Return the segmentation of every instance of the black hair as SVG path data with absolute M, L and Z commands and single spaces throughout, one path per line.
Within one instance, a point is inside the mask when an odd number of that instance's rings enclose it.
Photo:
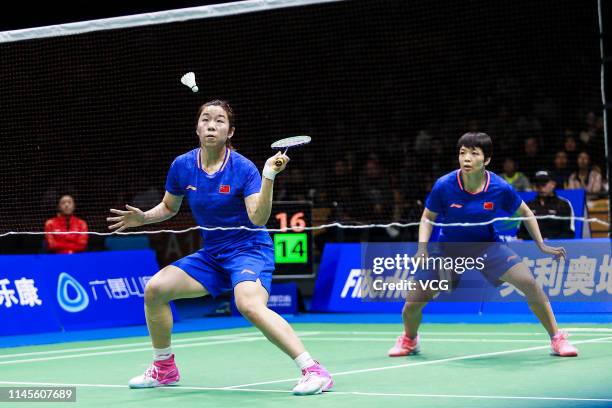
M 209 106 L 218 106 L 222 108 L 226 113 L 228 117 L 228 125 L 229 129 L 234 128 L 234 112 L 228 101 L 219 99 L 215 99 L 201 105 L 198 111 L 197 119 L 196 120 L 196 125 L 201 115 L 205 108 Z M 226 146 L 233 150 L 230 137 L 226 141 Z
M 73 199 L 74 202 L 75 200 L 74 195 L 71 193 L 67 192 L 63 192 L 63 193 L 58 195 L 57 198 L 56 202 L 59 204 L 59 203 L 63 197 L 67 196 Z
M 468 132 L 461 136 L 457 143 L 457 151 L 460 151 L 461 147 L 474 148 L 481 148 L 483 152 L 485 159 L 492 157 L 492 142 L 491 138 L 488 134 L 479 132 Z

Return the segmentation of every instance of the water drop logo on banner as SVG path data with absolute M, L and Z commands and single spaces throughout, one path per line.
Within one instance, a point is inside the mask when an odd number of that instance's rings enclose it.
M 69 274 L 65 272 L 61 272 L 58 277 L 57 290 L 57 300 L 60 306 L 66 311 L 70 313 L 76 313 L 85 309 L 89 304 L 89 296 L 81 284 Z M 71 295 L 69 290 L 71 287 L 76 294 L 76 296 Z

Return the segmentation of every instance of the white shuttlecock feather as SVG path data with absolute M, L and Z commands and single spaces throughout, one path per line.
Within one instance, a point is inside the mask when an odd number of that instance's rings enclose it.
M 181 83 L 188 87 L 194 92 L 198 92 L 198 88 L 196 84 L 195 75 L 193 72 L 189 72 L 185 74 L 184 74 L 181 79 Z

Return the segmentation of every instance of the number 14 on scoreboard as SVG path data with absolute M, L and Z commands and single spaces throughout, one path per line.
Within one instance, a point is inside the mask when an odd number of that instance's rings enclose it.
M 288 212 L 277 213 L 275 217 L 279 222 L 282 233 L 274 234 L 275 258 L 275 263 L 304 263 L 308 262 L 307 249 L 308 242 L 306 233 L 301 233 L 307 224 L 304 218 L 304 212 L 299 211 L 292 215 L 289 221 L 290 230 L 296 233 L 285 233 L 288 229 Z

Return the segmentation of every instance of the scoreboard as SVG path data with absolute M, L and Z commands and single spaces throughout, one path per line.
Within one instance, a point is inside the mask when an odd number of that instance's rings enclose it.
M 270 232 L 274 244 L 275 260 L 274 278 L 308 278 L 313 277 L 313 264 L 312 231 L 305 229 L 311 226 L 312 212 L 312 202 L 277 201 L 273 202 L 271 215 L 267 225 L 268 229 L 280 229 L 280 232 Z

